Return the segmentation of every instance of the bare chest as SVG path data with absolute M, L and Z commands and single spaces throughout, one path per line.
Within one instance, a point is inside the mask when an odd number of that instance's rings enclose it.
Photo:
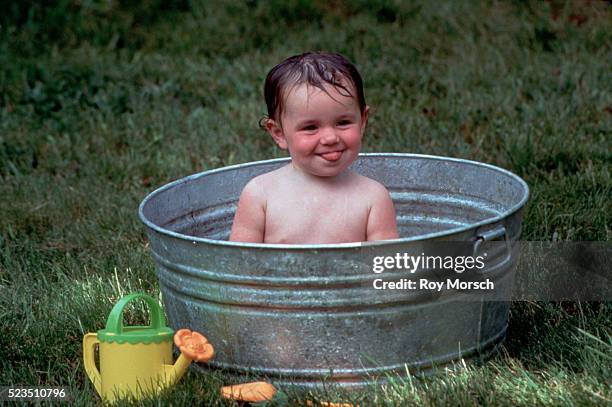
M 288 196 L 270 198 L 267 203 L 266 213 L 265 234 L 264 238 L 267 243 L 307 244 L 337 243 L 366 241 L 366 237 L 368 214 L 368 202 L 356 194 L 332 194 L 292 194 Z

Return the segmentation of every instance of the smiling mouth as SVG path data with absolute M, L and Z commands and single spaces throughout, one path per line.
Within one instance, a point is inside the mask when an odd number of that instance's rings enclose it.
M 332 151 L 334 152 L 330 152 L 318 154 L 321 157 L 327 161 L 331 161 L 331 162 L 339 160 L 341 158 L 343 151 Z

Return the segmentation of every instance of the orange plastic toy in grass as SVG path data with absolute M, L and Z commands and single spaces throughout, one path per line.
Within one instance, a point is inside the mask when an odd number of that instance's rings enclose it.
M 180 352 L 190 359 L 199 362 L 206 362 L 214 356 L 214 349 L 204 336 L 197 332 L 194 332 L 188 329 L 179 329 L 174 336 L 174 342 Z
M 319 401 L 316 405 L 322 407 L 360 407 L 349 403 L 339 403 L 331 402 Z M 308 400 L 306 404 L 310 407 L 315 405 L 311 400 Z
M 221 393 L 224 398 L 253 403 L 273 400 L 272 399 L 276 393 L 276 389 L 272 384 L 264 382 L 254 382 L 250 383 L 240 384 L 222 387 Z

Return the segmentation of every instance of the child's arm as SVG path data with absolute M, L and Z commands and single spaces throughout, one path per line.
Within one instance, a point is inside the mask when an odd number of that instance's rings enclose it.
M 262 192 L 261 187 L 256 180 L 252 180 L 246 185 L 241 194 L 234 219 L 229 241 L 256 243 L 264 243 L 265 221 L 265 198 Z
M 375 194 L 373 203 L 369 213 L 367 226 L 366 237 L 367 241 L 385 240 L 399 238 L 396 223 L 396 213 L 390 196 L 387 190 L 381 185 L 378 186 L 382 189 Z

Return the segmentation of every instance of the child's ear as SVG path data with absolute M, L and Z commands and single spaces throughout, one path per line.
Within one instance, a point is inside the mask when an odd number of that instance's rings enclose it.
M 362 136 L 364 132 L 368 121 L 369 113 L 369 107 L 370 106 L 366 105 L 363 112 L 361 116 L 362 116 L 361 130 Z
M 280 125 L 275 120 L 271 119 L 267 119 L 265 124 L 265 128 L 272 137 L 279 147 L 285 151 L 288 147 L 287 142 L 282 129 Z

